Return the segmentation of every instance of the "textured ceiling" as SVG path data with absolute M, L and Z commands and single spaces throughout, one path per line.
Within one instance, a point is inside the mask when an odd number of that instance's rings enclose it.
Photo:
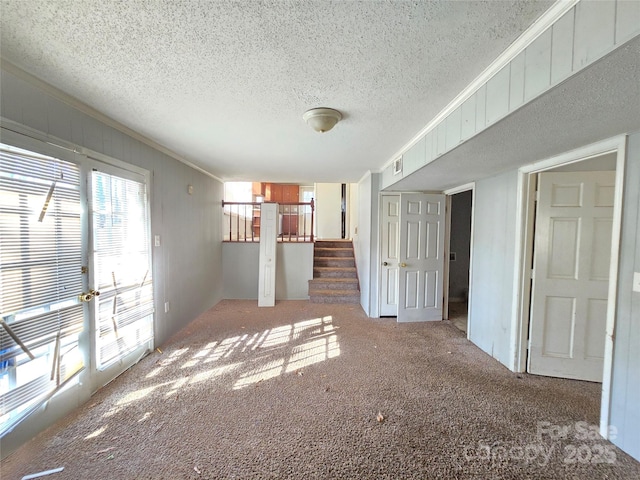
M 227 180 L 263 180 L 299 182 L 335 182 L 356 181 L 368 170 L 378 170 L 553 3 L 549 1 L 422 1 L 394 0 L 334 1 L 324 0 L 292 1 L 98 0 L 1 0 L 1 55 L 8 61 L 177 153 L 186 159 Z M 315 134 L 301 119 L 305 110 L 322 106 L 338 108 L 346 117 L 332 132 Z

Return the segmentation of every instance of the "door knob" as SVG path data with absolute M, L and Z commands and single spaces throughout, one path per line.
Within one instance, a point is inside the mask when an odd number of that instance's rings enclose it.
M 389 263 L 385 261 L 384 263 L 383 261 L 383 266 L 389 266 L 390 264 Z
M 78 300 L 81 302 L 89 302 L 95 297 L 100 295 L 100 292 L 92 289 L 87 293 L 83 293 L 78 296 Z
M 407 267 L 407 264 L 403 262 L 398 265 L 401 267 Z
M 78 300 L 81 302 L 88 302 L 92 300 L 94 296 L 90 293 L 83 293 L 78 296 Z

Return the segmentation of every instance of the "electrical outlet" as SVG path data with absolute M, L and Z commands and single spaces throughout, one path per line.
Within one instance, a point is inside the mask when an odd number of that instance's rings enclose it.
M 161 243 L 161 239 L 160 235 L 156 234 L 155 236 L 154 234 L 154 246 L 156 247 L 160 247 Z
M 632 288 L 634 292 L 640 292 L 640 272 L 634 272 L 633 284 L 633 288 Z
M 170 309 L 170 305 L 168 301 L 166 303 L 165 301 L 164 307 L 165 313 L 169 313 Z

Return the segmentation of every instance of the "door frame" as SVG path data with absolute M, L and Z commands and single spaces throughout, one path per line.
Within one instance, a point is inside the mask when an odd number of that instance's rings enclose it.
M 443 275 L 443 293 L 444 297 L 443 302 L 443 319 L 448 319 L 449 307 L 449 263 L 451 223 L 451 204 L 453 195 L 467 191 L 471 191 L 472 195 L 470 238 L 469 263 L 469 272 L 467 306 L 467 323 L 466 338 L 470 339 L 472 308 L 472 291 L 474 239 L 475 197 L 476 192 L 475 190 L 476 182 L 471 182 L 442 191 L 446 197 L 445 237 L 445 265 Z
M 143 350 L 139 347 L 119 359 L 100 368 L 97 365 L 97 359 L 98 349 L 96 335 L 97 331 L 98 315 L 94 302 L 87 304 L 90 310 L 89 315 L 89 327 L 87 331 L 89 335 L 90 359 L 89 370 L 91 394 L 93 394 L 135 364 L 150 351 L 155 348 L 156 331 L 155 298 L 155 278 L 153 274 L 153 238 L 151 229 L 150 180 L 149 172 L 132 168 L 124 168 L 111 161 L 98 160 L 94 151 L 84 156 L 82 166 L 86 203 L 85 207 L 86 211 L 90 250 L 84 260 L 85 265 L 89 266 L 89 273 L 86 277 L 91 288 L 98 288 L 94 267 L 94 258 L 95 246 L 92 241 L 93 235 L 93 222 L 91 206 L 93 191 L 91 184 L 93 171 L 97 171 L 125 179 L 144 183 L 146 187 L 146 197 L 145 204 L 149 220 L 145 229 L 150 240 L 148 248 L 153 285 L 154 305 L 153 322 L 153 337 L 148 343 L 148 347 Z
M 627 135 L 621 135 L 595 143 L 521 167 L 518 172 L 516 219 L 516 263 L 514 283 L 514 297 L 513 310 L 514 328 L 512 328 L 512 370 L 518 372 L 526 372 L 528 348 L 528 336 L 531 293 L 531 280 L 534 238 L 535 198 L 536 192 L 535 183 L 537 173 L 611 153 L 617 153 L 611 251 L 608 293 L 604 361 L 600 422 L 600 435 L 608 440 L 609 430 L 610 407 L 617 291 L 618 272 L 621 232 L 621 224 Z

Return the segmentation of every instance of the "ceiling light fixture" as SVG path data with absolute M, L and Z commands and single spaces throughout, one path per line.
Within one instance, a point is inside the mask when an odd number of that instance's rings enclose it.
M 329 108 L 315 108 L 307 111 L 303 114 L 303 118 L 309 126 L 318 132 L 323 133 L 332 129 L 342 118 L 342 114 L 337 110 Z

